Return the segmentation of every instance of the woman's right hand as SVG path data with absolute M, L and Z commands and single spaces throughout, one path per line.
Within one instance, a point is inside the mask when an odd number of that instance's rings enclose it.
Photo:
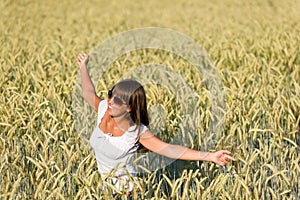
M 77 63 L 80 70 L 81 68 L 82 67 L 86 67 L 88 63 L 89 59 L 89 55 L 84 53 L 80 53 L 77 57 Z

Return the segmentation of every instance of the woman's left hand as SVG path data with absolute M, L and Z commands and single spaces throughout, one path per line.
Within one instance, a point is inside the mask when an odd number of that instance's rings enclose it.
M 225 165 L 230 161 L 235 161 L 235 158 L 234 158 L 229 155 L 232 152 L 225 150 L 221 150 L 210 154 L 211 158 L 210 160 L 218 165 L 224 166 Z

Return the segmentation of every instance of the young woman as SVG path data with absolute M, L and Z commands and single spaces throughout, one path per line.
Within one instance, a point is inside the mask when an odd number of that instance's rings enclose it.
M 125 189 L 130 192 L 133 188 L 133 184 L 126 175 L 126 173 L 135 173 L 131 162 L 128 162 L 134 153 L 138 148 L 140 144 L 151 151 L 170 158 L 186 160 L 199 160 L 213 162 L 222 166 L 234 159 L 227 150 L 221 150 L 213 153 L 209 152 L 204 152 L 193 150 L 183 146 L 169 144 L 164 142 L 155 136 L 147 127 L 149 124 L 145 91 L 141 84 L 133 80 L 124 80 L 117 83 L 108 93 L 108 100 L 103 100 L 97 96 L 94 86 L 91 80 L 87 68 L 87 64 L 90 57 L 86 54 L 78 54 L 77 61 L 81 73 L 82 93 L 84 98 L 93 108 L 98 114 L 98 118 L 97 125 L 90 139 L 90 142 L 94 150 L 100 174 L 104 176 L 114 170 L 117 178 L 110 179 L 117 189 Z

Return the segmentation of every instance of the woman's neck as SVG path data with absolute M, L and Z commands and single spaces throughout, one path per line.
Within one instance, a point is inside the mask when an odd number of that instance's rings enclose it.
M 121 117 L 111 117 L 111 120 L 113 120 L 118 128 L 124 132 L 125 132 L 129 129 L 130 125 L 130 121 L 123 116 L 119 116 Z

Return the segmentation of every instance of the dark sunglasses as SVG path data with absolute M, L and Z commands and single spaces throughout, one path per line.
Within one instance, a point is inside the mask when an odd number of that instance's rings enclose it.
M 114 104 L 118 105 L 119 106 L 123 106 L 121 105 L 126 104 L 122 99 L 118 97 L 113 95 L 112 90 L 109 90 L 108 93 L 108 97 L 109 99 L 113 99 Z

